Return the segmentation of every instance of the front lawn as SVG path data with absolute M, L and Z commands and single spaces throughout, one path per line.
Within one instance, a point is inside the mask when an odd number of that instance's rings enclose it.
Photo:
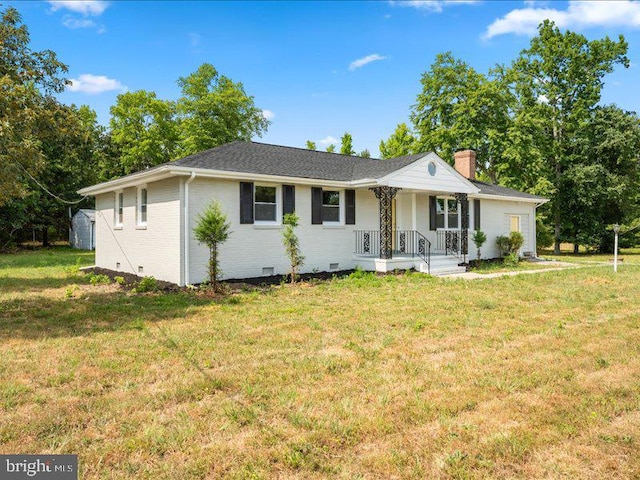
M 415 274 L 381 277 L 357 272 L 350 278 L 236 294 L 211 300 L 186 293 L 132 295 L 113 285 L 92 285 L 74 266 L 93 262 L 89 254 L 67 251 L 42 252 L 0 256 L 0 453 L 78 453 L 82 479 L 113 478 L 185 479 L 224 478 L 638 478 L 640 466 L 640 266 L 625 263 L 617 274 L 598 266 L 476 281 L 446 280 Z

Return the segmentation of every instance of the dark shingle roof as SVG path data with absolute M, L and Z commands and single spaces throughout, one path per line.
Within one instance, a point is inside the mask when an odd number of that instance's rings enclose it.
M 536 199 L 542 201 L 546 200 L 546 198 L 539 196 L 523 192 L 513 189 L 496 185 L 491 184 L 484 182 L 476 180 L 471 180 L 471 183 L 480 189 L 480 194 L 494 195 L 498 196 L 515 197 L 526 199 Z
M 148 169 L 146 173 L 165 167 L 180 167 L 305 178 L 334 181 L 351 181 L 367 179 L 379 179 L 412 163 L 426 156 L 427 152 L 384 160 L 365 158 L 291 147 L 252 142 L 236 141 Z M 508 188 L 473 180 L 473 184 L 480 189 L 481 194 L 545 201 L 545 198 Z M 143 172 L 138 172 L 121 178 L 137 175 Z
M 185 167 L 270 175 L 274 175 L 337 181 L 349 181 L 370 178 L 380 178 L 424 156 L 424 154 L 414 155 L 385 161 L 298 148 L 265 144 L 254 142 L 242 142 L 236 141 L 171 162 L 167 165 Z

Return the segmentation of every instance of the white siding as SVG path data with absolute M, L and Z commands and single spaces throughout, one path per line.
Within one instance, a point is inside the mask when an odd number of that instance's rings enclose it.
M 180 179 L 174 178 L 148 184 L 147 226 L 143 228 L 137 227 L 136 212 L 137 188 L 128 188 L 123 190 L 124 196 L 123 224 L 121 229 L 114 227 L 114 214 L 115 192 L 97 195 L 96 200 L 96 266 L 118 271 L 117 264 L 121 264 L 118 270 L 144 276 L 153 276 L 158 279 L 176 283 L 181 281 L 181 245 Z M 140 266 L 144 269 L 142 273 L 137 270 Z
M 481 230 L 487 235 L 487 240 L 482 248 L 482 256 L 485 258 L 494 258 L 500 256 L 496 243 L 497 236 L 510 234 L 510 215 L 519 215 L 521 218 L 521 231 L 525 239 L 521 252 L 525 252 L 530 251 L 535 252 L 536 248 L 535 235 L 535 204 L 524 202 L 493 200 L 481 199 Z M 472 259 L 476 257 L 475 246 L 470 238 L 469 243 L 469 248 Z
M 478 192 L 477 188 L 458 174 L 454 169 L 435 154 L 429 154 L 429 155 L 396 172 L 381 180 L 381 184 L 408 189 L 427 190 L 432 191 L 452 193 L 473 193 Z M 433 176 L 428 173 L 428 164 L 432 161 L 436 163 L 436 172 Z
M 214 198 L 220 202 L 231 224 L 231 236 L 220 248 L 220 263 L 223 279 L 261 277 L 264 268 L 273 268 L 275 275 L 285 275 L 288 271 L 289 267 L 282 242 L 282 226 L 263 226 L 239 223 L 239 181 L 197 178 L 189 185 L 189 203 L 190 219 L 189 224 L 190 270 L 189 283 L 198 283 L 206 280 L 206 270 L 208 259 L 208 249 L 194 240 L 193 231 L 198 215 Z M 296 185 L 295 192 L 296 213 L 300 216 L 300 224 L 296 231 L 305 260 L 300 272 L 329 271 L 331 263 L 337 263 L 340 270 L 354 268 L 354 254 L 355 240 L 354 229 L 379 229 L 378 210 L 378 201 L 370 190 L 356 190 L 356 225 L 325 226 L 311 224 L 311 186 Z

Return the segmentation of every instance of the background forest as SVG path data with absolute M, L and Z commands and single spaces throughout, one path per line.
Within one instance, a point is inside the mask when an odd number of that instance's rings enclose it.
M 508 65 L 497 65 L 485 75 L 448 52 L 439 54 L 421 77 L 421 90 L 410 108 L 409 123 L 401 123 L 380 146 L 382 159 L 432 150 L 451 163 L 456 148 L 474 148 L 478 155 L 478 176 L 482 180 L 544 196 L 551 200 L 539 210 L 539 247 L 568 242 L 596 251 L 612 250 L 611 224 L 623 224 L 622 246 L 637 244 L 635 229 L 640 225 L 639 184 L 640 119 L 637 114 L 615 105 L 601 105 L 600 98 L 606 75 L 618 67 L 629 67 L 625 38 L 590 40 L 579 34 L 560 30 L 551 22 L 544 21 L 526 49 Z M 31 51 L 28 30 L 16 8 L 9 7 L 0 13 L 0 249 L 36 238 L 45 245 L 52 239 L 67 239 L 70 209 L 91 208 L 91 199 L 80 200 L 75 192 L 82 187 L 147 168 L 235 140 L 249 140 L 265 133 L 270 123 L 241 84 L 219 73 L 213 65 L 204 62 L 196 71 L 176 80 L 181 93 L 177 100 L 161 99 L 152 91 L 140 90 L 122 93 L 111 108 L 109 126 L 101 125 L 90 107 L 63 104 L 55 97 L 68 86 L 67 67 L 53 51 Z M 355 155 L 350 133 L 344 132 L 338 152 Z M 316 149 L 314 142 L 307 142 L 307 148 Z M 358 154 L 369 157 L 368 149 Z

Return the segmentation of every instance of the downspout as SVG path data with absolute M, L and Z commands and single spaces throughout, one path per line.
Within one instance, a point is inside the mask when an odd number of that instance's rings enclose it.
M 534 254 L 536 258 L 538 257 L 537 252 L 538 245 L 537 244 L 537 209 L 541 206 L 547 202 L 539 202 L 541 203 L 536 203 L 534 207 L 533 229 L 533 242 L 535 245 L 535 249 Z
M 184 280 L 185 286 L 189 285 L 189 185 L 196 177 L 196 173 L 191 171 L 191 176 L 186 181 L 184 185 L 184 257 Z

